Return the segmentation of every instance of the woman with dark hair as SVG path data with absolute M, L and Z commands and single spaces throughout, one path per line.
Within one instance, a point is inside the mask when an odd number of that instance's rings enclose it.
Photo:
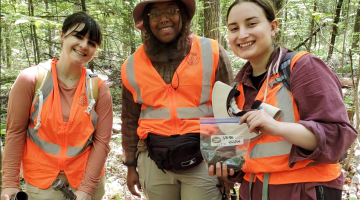
M 288 200 L 340 200 L 342 196 L 342 190 L 344 179 L 339 162 L 357 136 L 357 132 L 351 125 L 348 118 L 341 91 L 341 85 L 338 78 L 322 60 L 307 52 L 292 53 L 287 49 L 276 45 L 274 39 L 278 25 L 275 15 L 275 10 L 271 0 L 237 0 L 228 8 L 227 21 L 229 43 L 234 53 L 238 56 L 248 61 L 239 72 L 233 82 L 237 89 L 241 92 L 240 96 L 235 98 L 238 108 L 245 111 L 250 110 L 255 100 L 275 106 L 282 110 L 282 114 L 277 121 L 263 110 L 253 110 L 248 112 L 241 117 L 240 124 L 246 123 L 250 131 L 262 135 L 257 139 L 251 142 L 245 156 L 245 163 L 240 171 L 235 174 L 233 169 L 228 170 L 226 165 L 217 164 L 209 167 L 209 175 L 216 175 L 225 178 L 229 172 L 231 180 L 241 183 L 240 190 L 240 199 L 267 200 L 265 199 Z M 279 72 L 282 66 L 290 66 L 291 76 L 287 78 Z M 289 80 L 290 88 L 286 87 L 286 80 Z M 294 56 L 288 60 L 289 56 Z
M 26 182 L 25 191 L 30 199 L 37 200 L 44 199 L 63 200 L 62 191 L 57 191 L 52 188 L 52 182 L 56 179 L 62 180 L 66 186 L 72 189 L 78 199 L 100 200 L 105 192 L 105 170 L 104 165 L 110 149 L 109 144 L 111 138 L 112 122 L 112 104 L 110 91 L 107 84 L 82 66 L 92 60 L 101 43 L 102 37 L 100 27 L 96 21 L 85 12 L 77 12 L 67 17 L 60 32 L 60 39 L 62 47 L 59 60 L 55 59 L 23 70 L 14 83 L 9 97 L 3 169 L 3 189 L 1 195 L 1 200 L 8 200 L 19 191 L 20 167 L 22 163 L 23 176 Z
M 214 83 L 218 80 L 229 84 L 232 77 L 232 71 L 226 51 L 216 41 L 192 34 L 190 30 L 190 23 L 195 11 L 195 0 L 144 0 L 134 8 L 133 13 L 136 28 L 141 29 L 143 45 L 131 56 L 126 60 L 122 67 L 121 75 L 124 87 L 122 89 L 122 142 L 125 153 L 124 164 L 128 167 L 127 184 L 132 195 L 141 196 L 134 188 L 143 189 L 147 197 L 151 200 L 185 199 L 202 200 L 221 199 L 220 189 L 215 186 L 219 183 L 218 178 L 209 176 L 200 151 L 199 140 L 200 125 L 199 118 L 213 115 L 211 105 L 211 94 Z

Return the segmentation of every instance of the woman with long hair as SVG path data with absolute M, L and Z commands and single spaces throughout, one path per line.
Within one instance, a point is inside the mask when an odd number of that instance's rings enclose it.
M 98 48 L 101 44 L 102 36 L 99 24 L 85 12 L 76 12 L 66 18 L 60 31 L 60 39 L 62 47 L 59 59 L 55 59 L 23 70 L 13 85 L 9 98 L 5 146 L 3 165 L 3 189 L 1 195 L 1 200 L 7 200 L 19 191 L 20 171 L 21 165 L 23 170 L 23 176 L 26 182 L 25 191 L 32 200 L 48 199 L 60 200 L 64 199 L 61 190 L 56 191 L 51 187 L 54 180 L 61 180 L 64 185 L 72 189 L 78 199 L 100 200 L 105 192 L 105 185 L 104 166 L 110 149 L 109 144 L 111 138 L 112 124 L 112 104 L 110 91 L 104 81 L 85 69 L 83 65 L 92 60 Z
M 275 10 L 271 0 L 237 0 L 228 9 L 227 18 L 228 36 L 230 45 L 234 53 L 241 58 L 248 61 L 239 72 L 233 82 L 236 87 L 242 94 L 235 99 L 240 110 L 249 111 L 241 117 L 240 124 L 247 123 L 250 131 L 262 135 L 257 140 L 250 142 L 242 169 L 234 175 L 234 170 L 228 170 L 226 165 L 217 164 L 209 167 L 209 174 L 225 178 L 229 174 L 231 180 L 241 183 L 240 190 L 240 199 L 264 200 L 268 199 L 287 200 L 340 200 L 342 195 L 343 175 L 339 161 L 346 152 L 356 138 L 357 133 L 350 123 L 348 118 L 341 91 L 341 85 L 337 77 L 324 62 L 312 54 L 305 52 L 296 53 L 289 64 L 291 73 L 290 78 L 279 74 L 280 67 L 290 50 L 276 45 L 274 41 L 279 22 L 275 19 Z M 250 110 L 255 99 L 282 109 L 282 114 L 277 121 L 263 110 Z M 290 86 L 288 90 L 284 83 L 289 79 Z

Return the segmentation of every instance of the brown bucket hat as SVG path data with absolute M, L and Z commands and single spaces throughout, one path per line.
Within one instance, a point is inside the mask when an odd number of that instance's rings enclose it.
M 136 5 L 133 11 L 133 16 L 135 24 L 135 27 L 140 30 L 142 29 L 143 25 L 143 20 L 142 18 L 143 12 L 147 4 L 152 3 L 154 3 L 171 1 L 173 0 L 143 0 L 138 4 Z M 188 10 L 190 16 L 190 20 L 192 19 L 195 13 L 195 8 L 196 8 L 195 4 L 195 0 L 181 0 L 186 6 Z

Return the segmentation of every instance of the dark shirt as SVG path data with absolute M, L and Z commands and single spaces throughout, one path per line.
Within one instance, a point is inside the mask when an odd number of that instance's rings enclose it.
M 267 72 L 264 72 L 264 73 L 258 76 L 256 76 L 250 75 L 250 78 L 252 83 L 254 87 L 258 90 L 260 89 L 264 81 L 262 81 L 265 76 Z
M 341 90 L 341 85 L 338 78 L 322 60 L 311 54 L 309 54 L 300 58 L 296 63 L 293 68 L 290 79 L 290 85 L 294 100 L 299 110 L 300 119 L 297 123 L 301 124 L 314 133 L 318 143 L 318 147 L 313 151 L 308 151 L 293 144 L 289 159 L 289 166 L 293 165 L 298 161 L 306 159 L 310 159 L 320 163 L 335 163 L 339 162 L 340 157 L 345 153 L 357 136 L 357 132 L 351 125 L 348 118 L 346 108 L 343 102 L 343 98 Z M 305 200 L 316 199 L 316 195 L 315 186 L 320 185 L 341 190 L 343 186 L 343 173 L 338 178 L 329 182 L 319 183 L 314 182 L 310 183 L 300 183 L 281 185 L 269 185 L 269 199 L 284 200 Z M 245 100 L 244 110 L 250 109 L 253 102 L 259 90 L 253 86 L 251 79 L 252 68 L 249 62 L 240 71 L 233 81 L 243 83 L 244 88 Z M 237 176 L 229 179 L 241 183 L 240 193 L 241 199 L 249 199 L 249 182 L 243 179 L 243 172 L 240 172 Z M 260 200 L 262 192 L 262 182 L 258 179 L 253 184 L 252 189 L 252 200 Z M 279 53 L 277 53 L 273 62 L 277 59 Z M 283 58 L 287 52 L 284 48 Z M 266 81 L 264 76 L 262 82 Z
M 122 117 L 121 115 L 122 123 L 122 143 L 125 154 L 125 163 L 133 163 L 135 160 L 135 154 L 137 150 L 137 145 L 139 138 L 137 134 L 138 122 L 140 114 L 141 109 L 141 105 L 134 102 L 132 93 L 125 87 L 122 87 Z M 151 55 L 150 53 L 146 52 L 152 63 L 154 67 L 166 83 L 166 84 L 170 84 L 173 76 L 176 76 L 175 71 L 182 61 L 190 51 L 190 45 L 183 50 L 174 50 L 172 46 L 171 49 L 165 45 L 158 48 L 163 50 L 156 53 L 156 55 Z M 219 60 L 217 70 L 215 73 L 215 81 L 221 81 L 225 83 L 230 85 L 233 75 L 231 65 L 227 53 L 219 43 Z M 173 51 L 172 58 L 173 56 L 172 62 L 169 61 L 168 56 L 169 51 Z M 181 88 L 181 82 L 180 85 Z

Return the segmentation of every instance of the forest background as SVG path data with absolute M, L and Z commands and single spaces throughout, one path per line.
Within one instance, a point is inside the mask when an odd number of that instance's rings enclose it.
M 17 76 L 21 70 L 52 58 L 58 58 L 61 50 L 61 45 L 59 39 L 59 31 L 66 16 L 80 10 L 86 11 L 100 23 L 103 31 L 103 42 L 94 59 L 86 65 L 105 80 L 111 89 L 114 108 L 114 123 L 110 154 L 106 165 L 107 171 L 107 183 L 105 199 L 132 199 L 126 187 L 126 169 L 120 162 L 122 156 L 121 139 L 121 87 L 120 72 L 122 63 L 141 45 L 141 34 L 134 26 L 132 15 L 132 10 L 140 0 L 13 0 L 1 0 L 0 46 L 1 78 L 1 108 L 0 112 L 1 124 L 1 150 L 5 144 L 4 140 L 6 131 L 7 102 L 10 89 Z M 297 51 L 308 51 L 324 60 L 333 71 L 337 73 L 343 86 L 344 100 L 348 110 L 349 117 L 355 128 L 359 131 L 359 110 L 360 50 L 359 46 L 360 30 L 360 0 L 273 0 L 278 10 L 277 18 L 279 22 L 276 41 L 282 45 Z M 197 9 L 193 19 L 191 29 L 196 34 L 218 40 L 224 48 L 228 51 L 235 75 L 246 61 L 236 57 L 232 52 L 227 39 L 226 14 L 228 8 L 233 1 L 223 0 L 197 0 Z M 359 140 L 356 140 L 348 152 L 348 157 L 342 163 L 345 180 L 343 199 L 360 199 L 360 149 Z M 23 187 L 23 179 L 20 186 Z

